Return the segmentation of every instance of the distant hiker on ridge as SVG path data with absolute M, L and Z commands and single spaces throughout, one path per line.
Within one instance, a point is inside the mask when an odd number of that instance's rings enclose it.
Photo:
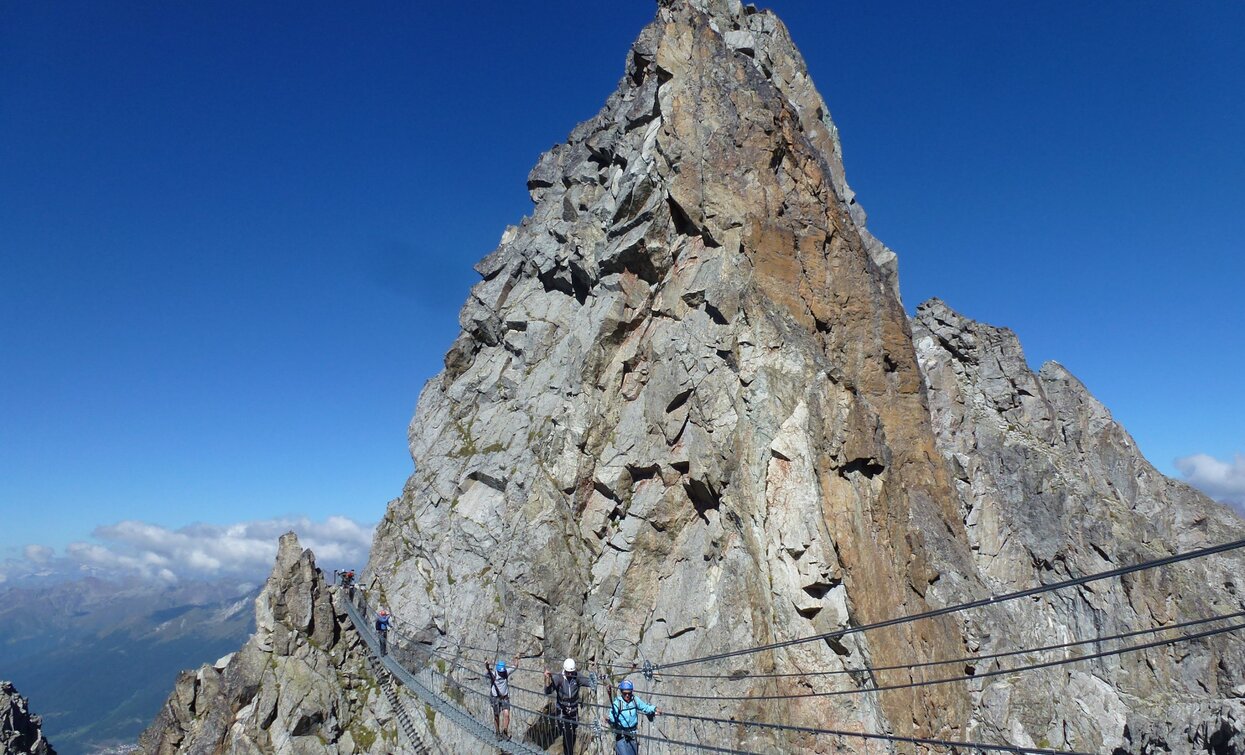
M 547 668 L 544 673 L 546 683 L 545 694 L 556 693 L 557 711 L 559 717 L 555 720 L 556 730 L 562 736 L 563 755 L 573 755 L 578 724 L 579 697 L 581 685 L 577 675 L 576 664 L 573 658 L 565 658 L 562 674 L 555 678 Z
M 486 666 L 486 672 L 491 683 L 490 698 L 494 715 L 495 731 L 498 739 L 510 739 L 510 718 L 511 718 L 508 682 L 509 674 L 518 669 L 518 663 L 517 659 L 511 664 L 498 660 L 494 669 Z
M 355 572 L 352 570 L 342 570 L 337 573 L 340 575 L 340 585 L 346 589 L 349 597 L 353 600 L 354 592 L 354 588 Z

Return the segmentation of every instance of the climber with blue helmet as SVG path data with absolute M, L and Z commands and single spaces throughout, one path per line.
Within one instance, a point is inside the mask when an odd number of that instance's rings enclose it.
M 382 606 L 379 610 L 374 624 L 379 643 L 381 656 L 387 655 L 388 637 L 388 633 L 391 626 L 392 618 L 388 609 Z
M 581 686 L 577 673 L 576 663 L 573 658 L 565 658 L 562 674 L 555 678 L 546 668 L 545 673 L 545 694 L 556 694 L 556 710 L 557 716 L 554 721 L 557 733 L 561 735 L 564 755 L 572 755 L 574 751 L 578 725 L 579 701 Z
M 637 732 L 640 713 L 651 719 L 660 713 L 659 709 L 641 700 L 635 695 L 633 683 L 629 680 L 623 680 L 618 687 L 619 694 L 612 702 L 607 722 L 613 730 L 615 737 L 615 755 L 638 755 L 638 741 Z
M 518 669 L 518 662 L 516 658 L 513 663 L 509 664 L 499 659 L 493 667 L 486 667 L 486 672 L 491 684 L 490 698 L 494 715 L 496 737 L 499 740 L 511 738 L 509 733 L 511 712 L 508 683 L 510 674 Z

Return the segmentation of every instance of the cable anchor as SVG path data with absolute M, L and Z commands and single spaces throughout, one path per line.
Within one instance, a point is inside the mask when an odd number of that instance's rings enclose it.
M 651 682 L 657 669 L 657 667 L 648 660 L 645 660 L 642 665 L 641 672 L 645 679 Z

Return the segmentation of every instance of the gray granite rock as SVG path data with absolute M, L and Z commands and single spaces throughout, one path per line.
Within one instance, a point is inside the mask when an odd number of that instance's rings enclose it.
M 1030 372 L 1013 334 L 965 320 L 935 301 L 909 322 L 898 297 L 895 255 L 865 230 L 865 216 L 845 180 L 838 134 L 785 28 L 774 15 L 733 0 L 664 0 L 627 55 L 623 78 L 600 112 L 540 158 L 526 182 L 535 207 L 481 262 L 443 371 L 422 390 L 408 437 L 416 470 L 379 525 L 363 584 L 385 598 L 407 635 L 476 665 L 504 655 L 538 669 L 574 655 L 586 672 L 672 662 L 857 626 L 1242 537 L 1242 522 L 1189 488 L 1159 476 L 1102 406 L 1062 367 Z M 721 676 L 709 681 L 670 674 L 640 685 L 655 692 L 708 696 L 663 707 L 706 715 L 852 730 L 1120 753 L 1241 751 L 1242 644 L 1229 636 L 1024 673 L 981 673 L 1051 658 L 1051 653 L 889 671 L 869 669 L 986 654 L 1146 628 L 1239 609 L 1240 556 L 1226 555 L 967 613 L 706 663 L 685 670 Z M 356 637 L 342 622 L 306 554 L 287 544 L 257 609 L 257 636 L 226 664 L 183 676 L 148 741 L 157 752 L 356 752 L 352 722 L 388 732 L 384 708 L 351 692 L 367 682 Z M 732 729 L 675 733 L 759 752 L 910 752 L 884 742 Z M 866 684 L 892 686 L 972 672 L 972 680 L 863 693 Z M 462 734 L 434 728 L 430 717 L 421 734 L 470 750 Z M 756 672 L 813 672 L 833 673 L 758 679 Z M 827 694 L 780 701 L 757 696 Z
M 0 681 L 0 751 L 7 755 L 55 755 L 55 751 L 43 735 L 41 717 L 31 713 L 26 698 L 20 695 L 12 683 L 8 681 Z
M 158 717 L 140 739 L 144 753 L 274 753 L 291 754 L 392 752 L 399 739 L 394 718 L 366 661 L 365 648 L 338 601 L 337 588 L 327 585 L 310 551 L 302 550 L 293 532 L 282 537 L 274 569 L 256 603 L 256 632 L 240 651 L 195 671 L 183 672 Z
M 955 494 L 938 456 L 904 314 L 895 289 L 894 257 L 863 230 L 864 217 L 844 179 L 838 135 L 785 28 L 776 17 L 732 1 L 665 2 L 629 52 L 624 78 L 601 112 L 542 157 L 527 179 L 535 208 L 477 268 L 482 277 L 460 313 L 462 329 L 440 375 L 423 390 L 408 436 L 417 470 L 379 527 L 366 579 L 382 584 L 403 624 L 450 653 L 456 640 L 553 664 L 567 654 L 597 664 L 668 661 L 845 627 L 983 594 L 956 511 Z M 970 695 L 952 686 L 835 698 L 835 704 L 749 704 L 715 698 L 695 705 L 698 713 L 932 735 L 964 735 L 970 716 Z M 958 653 L 964 644 L 956 621 L 915 625 L 902 639 L 856 636 L 839 644 L 813 643 L 705 669 L 709 673 L 780 667 L 845 669 Z M 779 681 L 725 680 L 722 695 L 849 690 L 860 684 L 851 674 Z M 703 694 L 704 685 L 668 677 L 662 691 Z M 786 751 L 794 742 L 751 734 L 748 746 Z
M 912 324 L 915 348 L 925 378 L 940 451 L 954 471 L 961 513 L 978 572 L 994 592 L 1006 592 L 1244 538 L 1245 523 L 1229 509 L 1185 485 L 1161 476 L 1146 460 L 1128 434 L 1073 375 L 1051 361 L 1035 373 L 1029 367 L 1014 332 L 968 320 L 936 299 L 920 305 Z M 1245 680 L 1245 640 L 1237 633 L 1008 678 L 985 686 L 973 722 L 978 731 L 1016 743 L 1031 741 L 1084 750 L 1129 752 L 1240 752 L 1245 741 L 1245 704 L 1239 691 Z M 982 652 L 1122 633 L 1238 611 L 1245 607 L 1239 587 L 1245 559 L 1239 551 L 1009 604 L 1002 627 L 973 622 L 967 632 Z M 1184 630 L 1192 632 L 1226 625 L 1221 622 Z M 1059 657 L 1058 652 L 1033 656 L 1036 661 Z M 1124 641 L 1130 644 L 1154 640 L 1146 636 Z

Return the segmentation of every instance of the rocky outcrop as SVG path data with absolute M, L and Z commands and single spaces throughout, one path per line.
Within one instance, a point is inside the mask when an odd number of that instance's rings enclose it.
M 624 77 L 599 114 L 542 157 L 527 179 L 535 209 L 476 267 L 482 277 L 460 313 L 461 333 L 420 398 L 408 438 L 416 470 L 378 527 L 363 585 L 383 597 L 405 635 L 472 667 L 514 655 L 528 671 L 573 655 L 585 671 L 674 662 L 845 629 L 1241 537 L 1241 521 L 1189 489 L 1160 477 L 1083 386 L 1057 366 L 1030 373 L 1013 337 L 928 303 L 910 323 L 897 296 L 895 256 L 871 236 L 845 179 L 837 133 L 786 30 L 774 15 L 731 0 L 665 0 L 627 55 Z M 662 707 L 724 718 L 1100 752 L 1240 752 L 1241 642 L 1223 637 L 1006 676 L 999 668 L 1087 652 L 1081 647 L 1000 660 L 994 653 L 1161 626 L 1240 609 L 1241 556 L 1225 555 L 964 613 L 702 663 L 687 669 L 711 680 L 666 674 L 641 682 L 647 693 L 702 696 Z M 237 658 L 183 678 L 148 742 L 160 753 L 216 747 L 247 752 L 352 752 L 364 750 L 352 726 L 391 726 L 370 697 L 356 637 L 343 624 L 307 556 L 287 544 L 258 609 L 260 631 Z M 883 741 L 788 735 L 734 726 L 681 732 L 758 752 L 910 752 Z M 428 709 L 418 732 L 466 752 L 474 745 Z M 977 655 L 948 671 L 910 664 Z M 925 682 L 988 671 L 951 685 Z
M 392 751 L 398 736 L 393 715 L 367 662 L 364 646 L 338 601 L 337 589 L 327 585 L 310 552 L 302 550 L 294 533 L 282 537 L 274 569 L 255 604 L 256 632 L 240 651 L 217 662 L 182 674 L 154 724 L 140 738 L 143 751 L 149 753 L 358 753 Z
M 27 700 L 19 694 L 13 684 L 8 681 L 0 681 L 0 750 L 6 755 L 55 755 L 55 751 L 44 737 L 41 727 L 42 723 L 40 716 L 30 713 Z
M 368 576 L 384 583 L 400 618 L 449 651 L 457 641 L 545 659 L 570 654 L 604 663 L 665 662 L 800 637 L 1094 571 L 1233 537 L 1240 525 L 1202 497 L 1156 475 L 1075 380 L 1056 369 L 1045 388 L 1024 387 L 1020 364 L 982 364 L 984 395 L 1060 447 L 1044 451 L 973 429 L 986 415 L 955 422 L 953 404 L 931 410 L 948 392 L 929 349 L 916 347 L 893 286 L 892 260 L 873 248 L 844 181 L 837 136 L 788 36 L 775 17 L 725 0 L 666 2 L 631 50 L 623 80 L 600 113 L 543 157 L 528 178 L 535 209 L 477 268 L 483 278 L 461 312 L 462 333 L 446 358 L 446 369 L 422 393 L 409 437 L 417 471 L 378 529 Z M 1215 666 L 1222 651 L 1235 660 L 1237 644 L 1207 640 L 1195 665 L 1187 645 L 1022 677 L 781 703 L 724 698 L 852 690 L 862 682 L 848 675 L 758 681 L 751 673 L 773 669 L 846 671 L 1099 636 L 1230 610 L 1235 557 L 1224 557 L 969 615 L 734 659 L 698 671 L 723 674 L 696 712 L 725 717 L 1094 750 L 1142 751 L 1160 739 L 1195 747 L 1202 724 L 1222 718 L 1235 731 L 1234 675 Z M 706 684 L 667 677 L 660 691 L 704 695 Z M 750 746 L 818 750 L 838 744 L 756 740 Z M 1077 470 L 1077 485 L 1056 488 L 1049 465 Z M 877 679 L 888 687 L 924 676 L 890 671 Z
M 935 445 L 906 317 L 894 290 L 892 260 L 871 245 L 844 179 L 837 134 L 786 30 L 774 15 L 724 0 L 665 2 L 628 55 L 625 76 L 600 113 L 540 159 L 527 181 L 536 208 L 477 268 L 483 277 L 460 314 L 463 331 L 446 358 L 446 371 L 424 388 L 411 426 L 410 443 L 417 471 L 378 529 L 367 579 L 383 582 L 397 616 L 434 644 L 462 641 L 547 660 L 570 655 L 599 663 L 660 662 L 799 637 L 914 612 L 984 592 L 975 574 L 955 494 Z M 949 737 L 965 736 L 972 702 L 962 687 L 944 686 L 838 698 L 834 707 L 816 699 L 756 704 L 715 698 L 696 704 L 697 713 Z M 964 648 L 957 622 L 940 619 L 833 644 L 806 644 L 702 670 L 849 669 L 954 655 Z M 735 679 L 717 687 L 726 696 L 854 689 L 858 683 L 844 675 L 777 680 Z M 663 691 L 704 693 L 704 686 L 669 679 Z M 754 746 L 787 747 L 760 737 Z
M 962 517 L 977 569 L 993 592 L 1006 592 L 1244 538 L 1245 526 L 1234 513 L 1186 485 L 1163 477 L 1146 461 L 1129 435 L 1075 377 L 1054 361 L 1031 371 L 1014 333 L 963 318 L 939 300 L 922 303 L 912 324 L 916 352 L 928 387 L 930 407 L 941 451 L 954 472 Z M 989 683 L 976 694 L 974 727 L 985 739 L 1031 746 L 1041 742 L 1106 752 L 1243 752 L 1245 745 L 1245 642 L 1237 633 L 1054 670 L 1038 671 Z M 1245 560 L 1236 552 L 1007 605 L 1005 631 L 977 624 L 969 632 L 982 652 L 1122 633 L 1240 611 L 1245 605 L 1241 582 Z

